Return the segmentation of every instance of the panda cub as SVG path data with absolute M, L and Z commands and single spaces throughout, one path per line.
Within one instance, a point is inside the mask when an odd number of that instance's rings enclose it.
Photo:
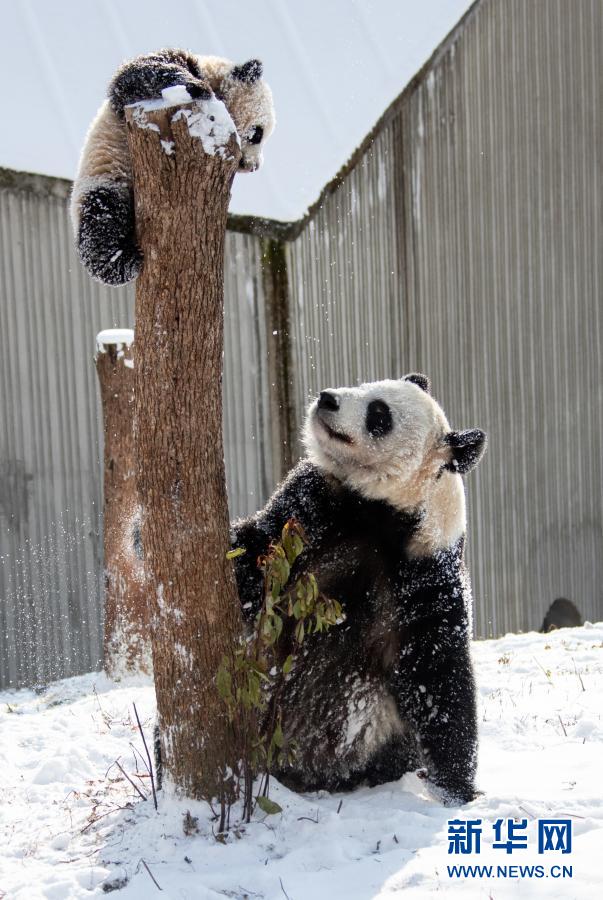
M 168 49 L 138 57 L 120 67 L 109 85 L 108 98 L 100 108 L 88 132 L 72 194 L 71 213 L 77 248 L 82 263 L 93 278 L 111 285 L 123 284 L 137 277 L 142 261 L 141 252 L 136 243 L 131 163 L 126 132 L 124 107 L 131 103 L 160 97 L 165 88 L 183 84 L 191 98 L 208 99 L 213 95 L 224 102 L 238 132 L 242 153 L 238 171 L 251 173 L 259 168 L 263 160 L 263 148 L 274 127 L 275 120 L 271 90 L 262 77 L 262 64 L 256 58 L 238 66 L 222 58 L 196 56 L 184 50 Z
M 282 698 L 282 730 L 298 744 L 295 762 L 274 773 L 293 790 L 340 790 L 397 779 L 407 772 L 421 767 L 446 803 L 464 803 L 474 798 L 477 743 L 475 687 L 470 652 L 472 618 L 470 584 L 463 560 L 466 526 L 465 499 L 462 477 L 477 465 L 485 449 L 486 435 L 478 429 L 454 431 L 431 394 L 427 377 L 415 374 L 401 378 L 322 392 L 309 409 L 305 429 L 306 458 L 296 466 L 260 513 L 233 523 L 233 546 L 247 549 L 235 562 L 239 594 L 247 616 L 253 617 L 262 601 L 262 576 L 255 563 L 291 516 L 300 521 L 310 539 L 294 574 L 313 572 L 323 593 L 342 602 L 347 616 L 344 623 L 312 637 L 289 677 Z

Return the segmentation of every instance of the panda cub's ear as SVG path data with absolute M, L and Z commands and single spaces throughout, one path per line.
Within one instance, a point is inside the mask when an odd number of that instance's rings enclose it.
M 230 74 L 232 78 L 248 84 L 252 84 L 256 82 L 262 77 L 263 71 L 263 65 L 261 61 L 257 59 L 251 59 L 244 63 L 233 67 Z
M 429 394 L 431 393 L 431 387 L 429 378 L 425 375 L 417 373 L 412 373 L 404 376 L 403 380 L 411 382 L 415 384 L 419 387 L 424 391 Z
M 463 475 L 468 473 L 478 464 L 486 449 L 487 437 L 485 433 L 479 429 L 475 428 L 461 431 L 451 431 L 444 437 L 444 442 L 450 446 L 452 452 L 450 461 L 445 468 L 449 470 Z

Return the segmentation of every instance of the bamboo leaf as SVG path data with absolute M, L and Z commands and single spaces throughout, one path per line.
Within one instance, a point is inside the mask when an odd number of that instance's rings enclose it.
M 282 632 L 283 628 L 283 619 L 279 616 L 274 616 L 275 636 L 275 640 L 278 640 Z
M 228 701 L 231 699 L 232 693 L 232 678 L 230 673 L 223 663 L 218 670 L 216 679 L 217 689 L 220 696 L 223 700 Z
M 226 560 L 231 560 L 241 556 L 246 553 L 246 548 L 238 547 L 227 551 L 226 556 Z
M 290 653 L 287 657 L 284 662 L 282 669 L 283 674 L 287 675 L 291 672 L 293 665 L 293 657 Z
M 276 726 L 273 736 L 273 742 L 278 748 L 282 748 L 284 743 L 284 737 L 282 729 L 280 722 Z
M 257 796 L 257 804 L 264 813 L 268 815 L 272 815 L 277 814 L 282 812 L 281 806 L 267 797 L 261 796 Z

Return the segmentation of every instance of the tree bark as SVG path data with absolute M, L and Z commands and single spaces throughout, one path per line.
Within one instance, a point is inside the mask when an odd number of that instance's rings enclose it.
M 136 287 L 135 439 L 138 495 L 142 508 L 142 534 L 146 571 L 151 583 L 151 634 L 164 774 L 180 794 L 198 799 L 224 798 L 228 770 L 237 771 L 241 745 L 216 688 L 215 676 L 224 654 L 230 660 L 243 628 L 232 563 L 225 558 L 229 547 L 229 522 L 226 493 L 222 431 L 223 284 L 225 228 L 231 185 L 241 156 L 236 134 L 223 104 L 213 101 L 196 101 L 181 107 L 152 109 L 141 104 L 127 110 L 127 130 L 133 166 L 137 237 L 145 259 Z
M 138 673 L 151 674 L 152 670 L 149 630 L 148 593 L 142 560 L 136 555 L 134 541 L 138 515 L 138 508 L 133 437 L 134 395 L 134 374 L 132 356 L 133 331 L 104 331 L 98 335 L 96 365 L 100 388 L 104 426 L 104 474 L 103 541 L 105 589 L 104 661 L 108 676 L 118 679 L 124 675 Z

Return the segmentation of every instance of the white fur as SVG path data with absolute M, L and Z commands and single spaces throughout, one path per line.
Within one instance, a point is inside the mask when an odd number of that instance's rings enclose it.
M 401 719 L 395 702 L 387 690 L 375 683 L 363 681 L 357 678 L 349 691 L 347 702 L 346 718 L 337 750 L 340 757 L 347 756 L 352 748 L 358 762 L 366 763 L 392 736 L 404 734 L 406 727 Z
M 337 411 L 318 411 L 318 400 L 310 406 L 305 424 L 304 439 L 308 457 L 318 466 L 367 498 L 384 500 L 400 511 L 421 513 L 420 526 L 409 550 L 413 555 L 422 556 L 453 546 L 466 531 L 466 513 L 464 488 L 460 475 L 442 468 L 451 460 L 451 451 L 444 439 L 451 430 L 444 412 L 434 399 L 414 383 L 401 379 L 364 384 L 356 388 L 328 389 L 338 397 L 340 405 Z M 367 405 L 374 400 L 383 400 L 390 408 L 393 420 L 393 429 L 382 437 L 372 437 L 365 428 Z M 344 443 L 331 435 L 324 424 L 334 431 L 346 436 L 350 442 Z

